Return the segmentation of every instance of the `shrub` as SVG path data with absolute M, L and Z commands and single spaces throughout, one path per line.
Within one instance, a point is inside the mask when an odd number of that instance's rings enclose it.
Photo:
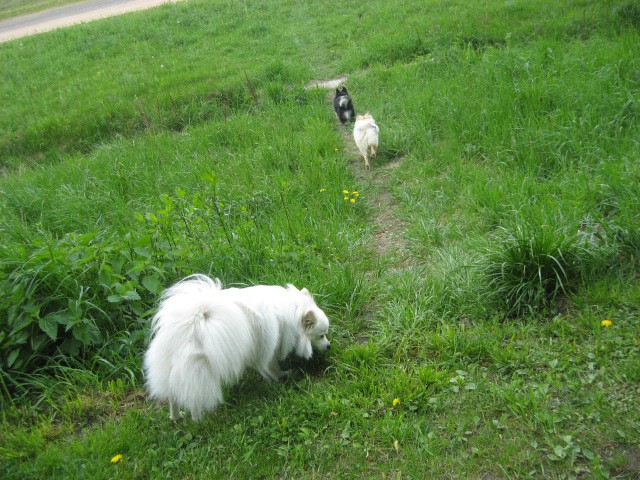
M 108 239 L 93 235 L 66 234 L 62 239 L 50 241 L 36 238 L 30 246 L 4 246 L 0 260 L 0 288 L 6 293 L 0 301 L 0 311 L 5 320 L 0 325 L 0 355 L 3 359 L 1 367 L 9 371 L 29 371 L 43 365 L 52 354 L 60 354 L 69 359 L 81 359 L 108 339 L 112 333 L 130 328 L 141 331 L 150 313 L 150 307 L 162 288 L 162 279 L 166 273 L 166 266 L 175 263 L 169 250 L 153 254 L 149 247 L 150 237 L 141 236 L 134 241 L 131 236 L 121 239 Z

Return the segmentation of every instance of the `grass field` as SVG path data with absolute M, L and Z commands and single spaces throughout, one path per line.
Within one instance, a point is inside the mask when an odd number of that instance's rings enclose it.
M 0 154 L 0 477 L 5 478 L 297 478 L 632 479 L 640 477 L 640 349 L 638 265 L 640 234 L 640 5 L 631 1 L 462 1 L 344 2 L 193 0 L 0 44 L 0 49 Z M 166 406 L 146 400 L 141 364 L 156 301 L 163 288 L 194 271 L 220 277 L 226 285 L 291 284 L 308 287 L 332 320 L 330 353 L 306 363 L 290 359 L 294 374 L 283 383 L 265 383 L 252 371 L 226 392 L 226 403 L 199 422 L 170 423 Z M 344 76 L 357 112 L 371 111 L 380 127 L 380 152 L 367 173 L 350 135 L 331 111 L 331 90 L 305 87 L 310 81 Z

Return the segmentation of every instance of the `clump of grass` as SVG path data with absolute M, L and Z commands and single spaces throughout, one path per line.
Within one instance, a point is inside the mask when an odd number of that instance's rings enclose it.
M 481 270 L 487 282 L 488 291 L 493 299 L 510 316 L 525 316 L 531 314 L 538 314 L 555 306 L 557 300 L 573 290 L 581 284 L 589 252 L 587 247 L 577 233 L 571 233 L 565 227 L 550 225 L 534 225 L 530 223 L 518 224 L 513 229 L 501 228 L 502 235 L 498 236 L 487 249 L 481 261 Z

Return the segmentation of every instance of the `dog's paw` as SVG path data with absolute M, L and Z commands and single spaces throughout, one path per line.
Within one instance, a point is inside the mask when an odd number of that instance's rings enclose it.
M 169 419 L 172 421 L 178 421 L 183 419 L 183 415 L 182 412 L 178 411 L 176 412 L 178 413 L 173 412 L 169 414 Z

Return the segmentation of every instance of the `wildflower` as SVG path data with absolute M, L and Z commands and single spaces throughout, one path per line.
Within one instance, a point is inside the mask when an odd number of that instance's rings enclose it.
M 607 319 L 601 321 L 601 326 L 607 328 L 611 326 L 612 326 L 613 322 L 611 320 Z
M 399 452 L 400 447 L 399 444 L 398 440 L 396 438 L 393 443 L 394 449 L 397 451 L 395 452 Z
M 393 405 L 393 407 L 395 407 L 400 403 L 400 399 L 399 398 L 395 398 L 392 403 Z
M 111 463 L 116 464 L 122 460 L 123 456 L 122 454 L 118 454 L 113 457 L 112 456 Z
M 353 196 L 357 197 L 359 196 L 359 192 L 357 191 L 353 191 L 352 194 Z
M 356 202 L 356 199 L 354 198 L 352 198 L 349 200 L 352 204 Z
M 343 190 L 342 192 L 344 195 L 348 195 L 349 194 L 349 190 Z
M 345 196 L 344 199 L 344 201 L 348 201 L 349 199 L 349 197 Z
M 322 188 L 318 191 L 321 193 L 326 192 L 326 188 Z

